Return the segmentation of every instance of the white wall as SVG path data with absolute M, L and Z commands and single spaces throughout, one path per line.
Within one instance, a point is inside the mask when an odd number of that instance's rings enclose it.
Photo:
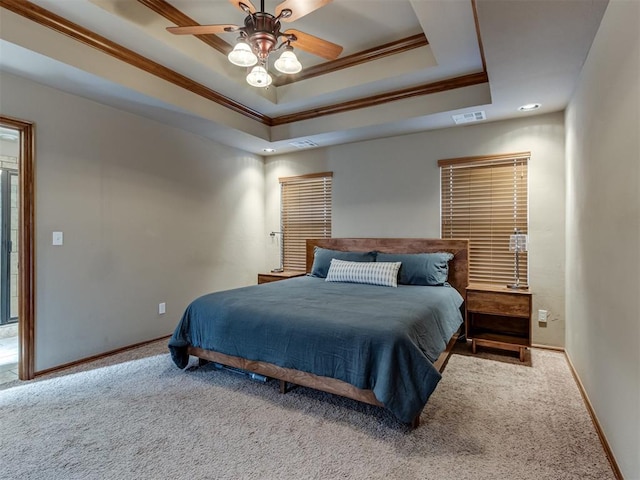
M 255 283 L 256 273 L 264 268 L 264 167 L 263 158 L 216 144 L 209 140 L 10 75 L 2 74 L 0 88 L 2 114 L 36 123 L 36 371 L 172 333 L 189 301 L 206 292 Z M 52 231 L 64 231 L 64 246 L 51 246 Z M 167 314 L 158 316 L 159 302 L 167 302 Z
M 334 171 L 333 216 L 333 235 L 339 237 L 359 236 L 404 237 L 440 237 L 440 178 L 437 163 L 438 159 L 527 151 L 531 151 L 530 175 L 530 283 L 534 296 L 534 309 L 550 310 L 550 318 L 546 327 L 534 324 L 533 343 L 560 346 L 564 346 L 564 124 L 562 112 L 548 115 L 530 116 L 516 120 L 453 128 L 350 144 L 267 158 L 266 164 L 266 230 L 277 230 L 279 223 L 279 192 L 278 177 L 325 171 Z M 278 265 L 276 242 L 268 251 L 271 264 Z
M 567 276 L 566 284 L 567 324 L 566 349 L 580 377 L 624 477 L 629 480 L 640 478 L 640 219 L 640 2 L 612 0 L 607 9 L 585 64 L 577 87 L 566 113 L 567 149 Z

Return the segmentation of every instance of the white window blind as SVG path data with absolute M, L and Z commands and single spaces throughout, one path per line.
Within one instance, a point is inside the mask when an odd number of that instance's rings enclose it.
M 503 285 L 513 283 L 515 276 L 515 253 L 509 250 L 509 239 L 516 228 L 523 234 L 528 234 L 528 170 L 529 152 L 485 157 L 475 157 L 441 160 L 438 163 L 441 168 L 441 226 L 442 238 L 466 238 L 470 240 L 470 283 L 477 283 Z M 528 254 L 522 251 L 519 255 L 519 272 L 521 283 L 527 283 L 528 275 Z
M 321 173 L 292 177 L 279 178 L 281 186 L 281 220 L 283 264 L 284 270 L 305 271 L 306 265 L 306 240 L 313 238 L 331 238 L 332 172 Z

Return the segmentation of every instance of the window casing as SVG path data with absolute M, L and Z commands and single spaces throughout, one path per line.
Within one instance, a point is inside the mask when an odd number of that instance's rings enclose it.
M 513 283 L 515 276 L 515 253 L 509 250 L 509 239 L 516 229 L 523 234 L 528 234 L 528 164 L 530 156 L 529 152 L 483 157 L 471 157 L 438 161 L 441 171 L 441 238 L 466 238 L 470 240 L 470 283 L 502 285 Z M 519 257 L 519 274 L 521 283 L 528 284 L 528 252 L 520 252 Z
M 332 171 L 314 174 L 291 177 L 284 177 L 279 179 L 281 187 L 281 224 L 282 238 L 281 249 L 284 271 L 306 271 L 306 240 L 314 238 L 331 238 L 332 188 Z

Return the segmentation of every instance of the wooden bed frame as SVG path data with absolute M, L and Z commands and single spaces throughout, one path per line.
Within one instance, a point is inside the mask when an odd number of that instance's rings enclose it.
M 328 239 L 307 239 L 306 250 L 306 270 L 310 273 L 314 255 L 314 246 L 343 251 L 377 251 L 387 253 L 412 253 L 449 252 L 455 255 L 449 265 L 449 276 L 448 281 L 464 298 L 468 280 L 468 260 L 469 240 L 426 239 L 358 238 L 332 238 Z M 189 346 L 188 353 L 199 358 L 201 364 L 210 361 L 260 374 L 280 381 L 280 392 L 287 393 L 287 382 L 342 396 L 373 405 L 384 407 L 371 390 L 363 390 L 343 381 L 277 366 L 266 362 L 254 361 L 209 350 Z M 457 332 L 450 340 L 445 350 L 433 365 L 441 372 L 444 370 L 452 349 L 458 338 Z M 414 428 L 418 426 L 420 414 L 410 423 Z

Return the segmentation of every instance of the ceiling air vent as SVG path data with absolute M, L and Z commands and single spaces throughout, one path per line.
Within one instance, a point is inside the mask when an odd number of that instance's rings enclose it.
M 299 141 L 290 142 L 289 144 L 295 147 L 300 149 L 305 148 L 317 147 L 319 145 L 310 140 L 301 140 Z
M 477 112 L 472 112 L 454 115 L 451 116 L 456 124 L 461 124 L 479 121 L 486 119 L 486 115 L 484 111 L 475 111 Z

